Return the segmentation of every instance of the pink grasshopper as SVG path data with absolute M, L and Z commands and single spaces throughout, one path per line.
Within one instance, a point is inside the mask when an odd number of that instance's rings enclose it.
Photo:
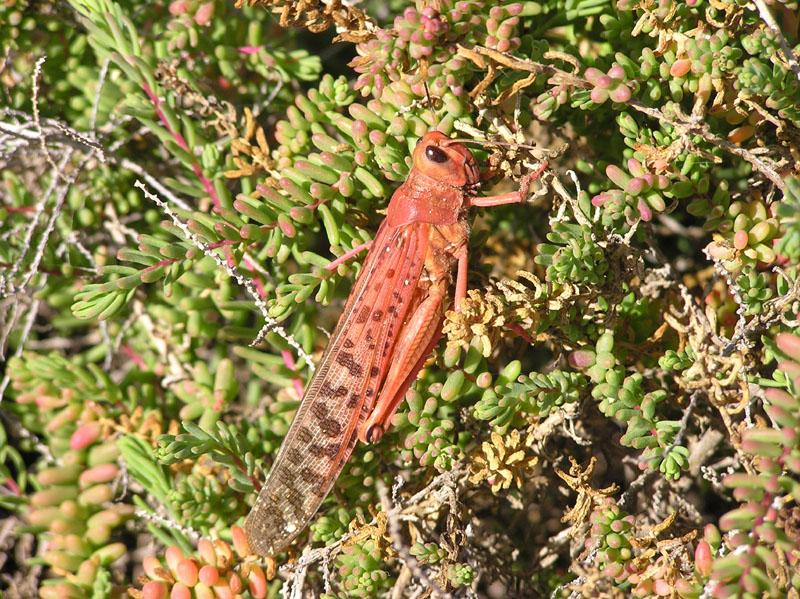
M 476 160 L 466 146 L 436 130 L 421 137 L 413 153 L 413 167 L 406 181 L 392 196 L 386 216 L 370 248 L 339 321 L 265 483 L 243 527 L 251 550 L 262 555 L 274 555 L 285 549 L 309 522 L 331 489 L 358 440 L 371 444 L 382 438 L 405 395 L 439 339 L 454 265 L 458 264 L 455 295 L 456 310 L 466 295 L 469 225 L 466 211 L 471 207 L 490 206 L 520 202 L 526 196 L 529 182 L 544 169 L 522 179 L 519 191 L 488 197 L 476 197 L 481 178 Z

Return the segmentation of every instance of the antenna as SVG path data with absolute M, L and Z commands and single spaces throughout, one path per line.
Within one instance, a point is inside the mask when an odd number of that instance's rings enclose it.
M 432 116 L 434 126 L 434 130 L 438 130 L 438 119 L 435 112 L 432 99 L 430 95 L 428 86 L 427 81 L 423 81 L 423 84 L 430 111 Z
M 525 144 L 505 142 L 503 141 L 470 139 L 464 138 L 450 139 L 450 143 L 471 143 L 481 145 L 490 146 L 492 145 L 533 150 L 541 150 L 541 148 Z

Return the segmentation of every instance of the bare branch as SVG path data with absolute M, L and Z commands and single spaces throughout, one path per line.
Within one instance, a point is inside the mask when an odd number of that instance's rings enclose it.
M 251 280 L 242 276 L 233 266 L 227 263 L 203 241 L 189 230 L 188 226 L 180 220 L 173 210 L 162 200 L 149 192 L 143 183 L 137 179 L 134 186 L 141 190 L 147 198 L 163 209 L 173 222 L 183 233 L 187 240 L 191 242 L 207 256 L 211 259 L 251 295 L 257 307 L 265 320 L 264 326 L 253 344 L 260 342 L 263 333 L 267 331 L 273 331 L 286 341 L 306 363 L 307 367 L 313 373 L 315 368 L 312 358 L 288 332 L 281 326 L 279 322 L 268 315 L 266 303 L 258 293 Z
M 388 495 L 386 487 L 382 480 L 378 479 L 377 484 L 377 490 L 384 511 L 388 518 L 393 547 L 400 557 L 406 567 L 410 569 L 412 573 L 429 588 L 434 596 L 438 595 L 447 599 L 451 599 L 451 595 L 439 587 L 422 569 L 416 559 L 410 552 L 402 541 L 402 533 L 398 517 L 398 509 Z

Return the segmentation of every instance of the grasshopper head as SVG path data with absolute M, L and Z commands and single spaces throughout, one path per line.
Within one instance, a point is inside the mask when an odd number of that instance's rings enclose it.
M 413 161 L 414 167 L 424 174 L 434 179 L 455 187 L 462 187 L 479 183 L 480 179 L 480 172 L 476 161 L 471 152 L 463 145 L 453 140 L 443 133 L 438 131 L 434 131 L 426 134 L 419 140 L 413 154 Z

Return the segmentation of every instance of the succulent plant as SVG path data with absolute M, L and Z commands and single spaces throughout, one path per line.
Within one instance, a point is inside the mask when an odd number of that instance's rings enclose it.
M 738 598 L 795 596 L 800 548 L 798 497 L 800 186 L 800 98 L 797 2 L 578 0 L 568 2 L 241 0 L 231 3 L 185 0 L 160 3 L 83 0 L 55 3 L 9 0 L 0 4 L 2 115 L 0 131 L 0 470 L 4 568 L 0 593 L 58 598 L 290 596 L 359 597 L 489 594 Z M 525 202 L 463 212 L 472 240 L 458 271 L 468 287 L 458 306 L 445 303 L 440 343 L 413 382 L 380 443 L 357 445 L 317 517 L 285 552 L 261 561 L 251 555 L 241 526 L 274 460 L 363 263 L 362 249 L 376 236 L 392 192 L 410 175 L 417 140 L 434 128 L 468 145 L 482 174 L 478 196 L 531 186 Z

